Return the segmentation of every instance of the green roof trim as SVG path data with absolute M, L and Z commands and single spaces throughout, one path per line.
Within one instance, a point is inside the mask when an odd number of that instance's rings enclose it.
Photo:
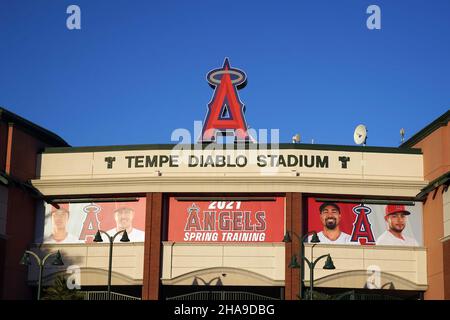
M 63 139 L 54 133 L 38 125 L 33 123 L 2 107 L 0 107 L 0 120 L 3 120 L 7 122 L 12 123 L 25 130 L 29 132 L 30 134 L 44 142 L 46 142 L 53 145 L 57 145 L 63 147 L 69 147 L 70 145 Z
M 43 153 L 70 153 L 93 152 L 135 151 L 150 150 L 171 150 L 175 148 L 194 149 L 200 147 L 204 149 L 211 146 L 208 144 L 202 144 L 198 145 L 186 144 L 182 145 L 172 144 L 143 144 L 139 145 L 129 145 L 107 146 L 70 147 L 63 148 L 59 147 L 46 148 Z M 422 154 L 421 149 L 411 148 L 376 147 L 364 146 L 329 145 L 321 144 L 300 144 L 280 143 L 282 144 L 272 146 L 273 148 L 282 149 L 312 150 L 329 151 L 360 152 L 385 153 L 410 154 Z M 263 144 L 246 144 L 244 145 L 238 144 L 227 145 L 228 148 L 233 149 L 255 149 L 271 149 L 271 145 Z M 216 144 L 220 149 L 225 147 L 221 144 Z
M 450 183 L 450 171 L 446 173 L 437 178 L 430 182 L 427 186 L 422 189 L 420 193 L 415 197 L 420 200 L 424 200 L 425 198 L 428 194 L 429 193 L 437 188 L 442 185 L 445 184 L 448 186 Z
M 14 186 L 18 187 L 27 192 L 30 192 L 32 196 L 36 198 L 40 198 L 42 195 L 30 182 L 20 179 L 15 176 L 8 174 L 2 170 L 1 172 L 0 170 L 0 180 L 2 184 L 9 187 Z
M 450 110 L 446 112 L 431 123 L 425 127 L 409 139 L 402 144 L 401 144 L 400 148 L 410 148 L 412 147 L 432 133 L 436 130 L 440 128 L 440 127 L 447 126 L 450 119 Z

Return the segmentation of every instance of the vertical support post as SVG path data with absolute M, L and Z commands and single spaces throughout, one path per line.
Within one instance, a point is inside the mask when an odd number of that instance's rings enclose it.
M 110 241 L 109 255 L 109 259 L 108 278 L 108 300 L 111 300 L 111 287 L 112 269 L 112 261 L 113 249 L 113 245 L 114 239 L 111 239 L 110 237 L 109 241 Z
M 39 265 L 39 272 L 38 285 L 37 300 L 40 300 L 41 296 L 42 279 L 43 273 L 44 264 L 40 261 L 37 261 Z
M 310 272 L 310 300 L 313 300 L 313 289 L 314 273 L 314 264 L 310 265 L 309 264 Z

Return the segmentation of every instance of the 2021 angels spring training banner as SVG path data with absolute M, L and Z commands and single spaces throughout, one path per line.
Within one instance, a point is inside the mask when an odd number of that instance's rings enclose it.
M 122 202 L 77 203 L 69 203 L 59 204 L 59 209 L 49 204 L 45 204 L 45 214 L 37 215 L 42 218 L 37 221 L 36 243 L 88 243 L 93 241 L 93 240 L 98 229 L 105 231 L 112 237 L 117 231 L 126 229 L 131 242 L 144 242 L 145 238 L 145 216 L 146 198 L 139 198 L 138 201 Z M 122 233 L 115 238 L 115 242 L 120 241 Z M 102 235 L 103 241 L 109 243 L 107 237 Z
M 320 202 L 313 198 L 308 198 L 308 230 L 318 232 L 319 238 L 323 243 L 343 244 L 390 245 L 419 246 L 423 245 L 422 228 L 423 230 L 422 215 L 422 203 L 417 202 L 412 205 L 404 205 L 392 204 L 388 205 L 333 202 Z M 331 239 L 326 234 L 336 237 L 339 233 L 339 237 L 335 239 Z M 322 205 L 322 214 L 320 209 Z M 326 208 L 325 204 L 329 204 Z
M 168 241 L 191 242 L 281 242 L 284 234 L 284 222 L 285 202 L 283 197 L 274 197 L 268 200 L 234 201 L 213 201 L 207 200 L 191 201 L 177 200 L 177 198 L 171 197 L 169 205 L 169 218 Z

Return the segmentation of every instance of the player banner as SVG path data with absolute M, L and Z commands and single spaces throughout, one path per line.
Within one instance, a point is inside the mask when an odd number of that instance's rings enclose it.
M 317 231 L 321 243 L 342 244 L 388 245 L 405 246 L 422 246 L 423 242 L 422 231 L 423 227 L 422 218 L 422 202 L 417 202 L 412 205 L 391 204 L 387 205 L 375 204 L 366 204 L 318 201 L 314 198 L 308 198 L 308 231 Z
M 98 229 L 105 231 L 112 237 L 117 231 L 126 229 L 131 242 L 144 242 L 145 238 L 145 218 L 146 198 L 139 198 L 138 201 L 122 202 L 77 203 L 69 203 L 59 204 L 59 209 L 49 204 L 45 204 L 45 214 L 40 216 L 37 223 L 36 243 L 87 243 L 92 242 Z M 115 243 L 121 240 L 122 233 L 115 238 Z M 109 244 L 109 241 L 105 235 L 102 235 L 103 241 Z
M 183 201 L 179 200 L 175 197 L 171 197 L 169 204 L 169 219 L 168 240 L 179 242 L 281 242 L 283 238 L 285 203 L 283 197 L 274 197 L 267 200 L 243 201 L 211 201 L 207 200 Z

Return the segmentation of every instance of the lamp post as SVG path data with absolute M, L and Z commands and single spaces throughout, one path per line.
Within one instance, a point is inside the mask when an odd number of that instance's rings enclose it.
M 313 293 L 314 269 L 317 263 L 323 258 L 327 257 L 327 260 L 323 268 L 327 270 L 335 269 L 332 259 L 330 254 L 323 255 L 319 257 L 313 261 L 313 250 L 315 245 L 320 242 L 316 232 L 312 231 L 313 232 L 308 232 L 302 237 L 298 236 L 295 232 L 291 232 L 295 235 L 301 244 L 299 254 L 300 259 L 301 257 L 301 262 L 305 261 L 310 269 L 310 300 L 313 300 Z M 310 242 L 314 244 L 311 248 L 311 259 L 306 258 L 304 254 L 304 242 L 309 235 L 312 235 Z M 304 262 L 300 265 L 297 260 L 297 256 L 293 255 L 289 267 L 292 268 L 301 268 L 302 275 L 301 278 L 304 279 Z M 287 243 L 292 241 L 289 230 L 284 237 L 283 242 Z M 302 281 L 300 280 L 299 296 L 301 299 L 303 298 Z
M 112 264 L 113 244 L 115 239 L 119 234 L 123 233 L 123 234 L 120 240 L 122 242 L 130 242 L 126 229 L 125 229 L 115 233 L 112 237 L 106 232 L 102 230 L 98 230 L 93 241 L 96 242 L 103 242 L 103 240 L 101 234 L 103 234 L 106 236 L 110 243 L 109 250 L 109 258 L 108 277 L 108 287 L 107 292 L 108 300 L 111 300 L 111 284 L 112 268 Z
M 308 265 L 310 269 L 310 300 L 313 300 L 313 291 L 314 273 L 314 269 L 316 265 L 321 259 L 326 258 L 328 258 L 327 259 L 323 268 L 323 269 L 327 270 L 331 270 L 335 269 L 335 267 L 331 257 L 330 254 L 326 254 L 319 257 L 313 261 L 308 260 L 306 257 L 303 257 Z
M 59 249 L 57 252 L 51 252 L 44 256 L 43 260 L 35 253 L 31 251 L 28 250 L 27 249 L 21 259 L 20 264 L 23 265 L 27 265 L 27 266 L 31 265 L 30 256 L 34 257 L 39 267 L 38 290 L 37 296 L 37 300 L 40 300 L 41 296 L 42 279 L 44 266 L 47 260 L 50 256 L 56 255 L 53 261 L 52 260 L 52 265 L 56 266 L 60 266 L 64 265 Z

